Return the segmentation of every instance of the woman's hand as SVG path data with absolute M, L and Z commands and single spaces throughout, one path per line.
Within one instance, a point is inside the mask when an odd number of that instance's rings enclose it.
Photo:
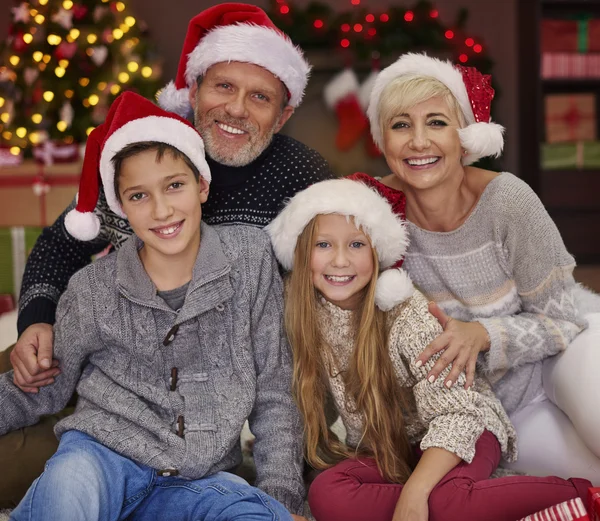
M 428 345 L 416 360 L 424 365 L 435 353 L 442 352 L 427 377 L 432 383 L 445 368 L 452 364 L 452 368 L 445 380 L 445 385 L 450 388 L 457 380 L 460 374 L 464 369 L 466 376 L 465 389 L 469 389 L 473 382 L 478 354 L 489 349 L 490 345 L 490 339 L 486 329 L 478 322 L 462 322 L 446 315 L 435 302 L 429 302 L 429 312 L 437 319 L 444 330 L 444 332 Z
M 402 490 L 393 515 L 392 521 L 428 521 L 429 514 L 428 503 L 428 494 L 423 491 L 411 486 L 409 478 Z

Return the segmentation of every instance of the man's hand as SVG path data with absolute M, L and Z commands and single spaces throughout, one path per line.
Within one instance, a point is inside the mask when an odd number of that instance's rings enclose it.
M 14 382 L 22 391 L 32 393 L 39 393 L 39 388 L 53 383 L 55 378 L 60 372 L 58 368 L 58 361 L 52 359 L 53 339 L 53 328 L 51 324 L 39 323 L 30 326 L 23 332 L 10 355 L 10 359 L 14 370 Z
M 292 519 L 295 521 L 309 521 L 303 516 L 302 516 L 291 514 Z
M 435 302 L 430 302 L 429 311 L 438 321 L 445 331 L 426 347 L 416 360 L 425 364 L 430 357 L 439 352 L 444 351 L 429 373 L 428 378 L 435 380 L 446 367 L 452 364 L 452 368 L 445 381 L 446 387 L 451 387 L 457 380 L 460 373 L 465 370 L 466 379 L 465 390 L 473 384 L 477 358 L 480 352 L 488 350 L 490 346 L 490 339 L 486 329 L 478 322 L 462 322 L 446 315 Z

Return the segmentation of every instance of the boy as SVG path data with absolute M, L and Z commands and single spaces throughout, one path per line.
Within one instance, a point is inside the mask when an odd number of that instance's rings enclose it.
M 255 228 L 234 226 L 213 228 L 201 222 L 201 204 L 207 199 L 210 172 L 204 158 L 202 139 L 191 124 L 132 93 L 124 93 L 113 103 L 106 122 L 92 132 L 87 145 L 77 206 L 65 219 L 66 230 L 80 240 L 92 240 L 98 232 L 99 223 L 93 212 L 99 192 L 98 171 L 108 203 L 115 213 L 127 219 L 135 234 L 118 251 L 74 274 L 57 308 L 55 348 L 63 370 L 55 385 L 40 389 L 39 394 L 23 394 L 12 383 L 12 374 L 0 375 L 0 434 L 38 421 L 40 415 L 60 411 L 76 387 L 79 397 L 76 412 L 56 425 L 60 447 L 13 514 L 14 520 L 179 519 L 291 519 L 290 514 L 270 494 L 295 513 L 301 512 L 303 503 L 301 423 L 290 394 L 291 358 L 282 328 L 282 286 L 266 235 Z M 257 490 L 226 471 L 236 466 L 241 458 L 238 436 L 247 417 L 257 438 L 254 451 L 257 468 Z

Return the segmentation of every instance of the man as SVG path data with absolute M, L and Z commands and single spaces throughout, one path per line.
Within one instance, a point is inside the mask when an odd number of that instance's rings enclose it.
M 203 219 L 209 224 L 245 224 L 262 228 L 276 216 L 285 199 L 315 182 L 332 176 L 326 162 L 319 154 L 300 143 L 278 133 L 300 103 L 307 83 L 310 69 L 302 54 L 258 7 L 242 4 L 220 4 L 204 11 L 191 20 L 185 40 L 175 81 L 168 84 L 158 97 L 160 106 L 183 115 L 193 115 L 196 127 L 204 139 L 208 161 L 213 177 L 210 195 L 203 208 Z M 88 243 L 73 239 L 65 230 L 64 219 L 73 204 L 40 236 L 27 262 L 20 298 L 18 323 L 19 339 L 10 357 L 14 370 L 15 383 L 25 391 L 36 392 L 38 387 L 51 383 L 60 372 L 57 362 L 52 360 L 52 342 L 56 305 L 71 276 L 90 262 L 90 257 L 111 245 L 117 249 L 132 232 L 125 220 L 111 211 L 102 193 L 96 211 L 100 221 L 99 237 Z M 0 438 L 0 458 L 4 471 L 0 481 L 0 506 L 16 504 L 57 446 L 52 430 L 55 420 L 47 419 L 45 423 Z M 37 452 L 43 444 L 46 450 Z

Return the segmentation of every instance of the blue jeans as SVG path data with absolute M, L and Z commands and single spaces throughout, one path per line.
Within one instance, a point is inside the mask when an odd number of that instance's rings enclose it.
M 241 478 L 223 471 L 203 479 L 193 480 L 177 477 L 161 477 L 154 469 L 137 463 L 112 451 L 91 437 L 78 431 L 69 431 L 62 436 L 57 452 L 47 463 L 43 474 L 34 482 L 21 502 L 9 518 L 15 521 L 110 521 L 125 520 L 214 521 L 291 521 L 291 515 L 280 503 L 258 489 L 250 486 Z

